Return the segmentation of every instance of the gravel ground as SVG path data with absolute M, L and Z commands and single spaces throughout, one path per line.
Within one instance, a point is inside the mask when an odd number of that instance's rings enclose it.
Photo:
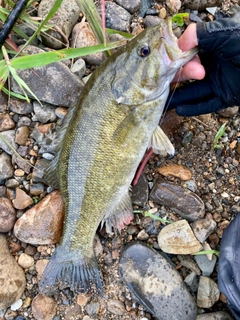
M 239 183 L 240 137 L 239 127 L 240 117 L 237 107 L 217 113 L 189 118 L 178 117 L 173 111 L 164 115 L 161 121 L 163 130 L 170 136 L 177 152 L 175 156 L 170 158 L 153 155 L 144 170 L 144 174 L 150 191 L 154 182 L 158 177 L 162 177 L 158 170 L 165 165 L 179 164 L 191 171 L 192 177 L 187 182 L 170 174 L 164 180 L 191 190 L 201 198 L 205 205 L 206 217 L 213 220 L 217 223 L 217 228 L 207 239 L 212 249 L 219 250 L 223 231 L 240 209 Z M 30 245 L 17 239 L 14 235 L 12 230 L 5 234 L 15 260 L 19 262 L 19 256 L 24 253 L 33 258 L 33 265 L 24 268 L 27 284 L 21 299 L 19 307 L 3 310 L 0 316 L 0 320 L 49 319 L 81 319 L 86 320 L 97 319 L 102 320 L 117 319 L 154 320 L 155 318 L 133 299 L 129 291 L 120 278 L 118 271 L 119 260 L 123 247 L 132 240 L 140 240 L 159 251 L 157 236 L 162 227 L 160 221 L 154 221 L 140 213 L 136 213 L 133 222 L 117 235 L 107 235 L 104 228 L 98 231 L 95 247 L 99 263 L 103 276 L 105 291 L 101 297 L 84 294 L 76 296 L 69 290 L 60 291 L 51 298 L 40 296 L 38 290 L 38 274 L 36 270 L 36 264 L 49 258 L 55 246 L 51 245 Z M 160 215 L 177 222 L 179 216 L 172 210 L 165 206 L 154 203 L 149 197 L 145 202 L 146 194 L 138 185 L 134 188 L 133 193 L 138 192 L 139 202 L 145 205 L 137 205 L 138 201 L 134 201 L 133 205 L 135 210 L 148 210 L 156 207 Z M 2 188 L 9 199 L 13 200 L 16 187 L 11 179 L 17 180 L 19 185 L 28 193 L 26 185 L 29 184 L 28 174 L 32 173 L 32 168 L 21 170 L 16 164 L 12 176 L 2 181 Z M 199 308 L 199 312 L 229 311 L 226 305 L 225 296 L 221 295 L 219 299 L 210 309 L 203 309 Z M 37 143 L 31 136 L 27 145 L 33 154 L 28 154 L 30 160 L 34 158 L 34 150 L 38 159 L 43 156 L 37 151 L 41 148 L 41 143 Z M 191 271 L 182 264 L 176 255 L 170 255 L 172 261 L 184 279 Z M 213 20 L 213 16 L 205 10 L 200 12 L 191 10 L 192 19 Z M 226 133 L 219 140 L 219 148 L 214 148 L 213 141 L 219 127 L 226 122 Z M 218 5 L 217 11 L 221 13 L 226 12 L 233 3 L 239 4 L 235 1 L 225 1 Z M 34 127 L 34 112 L 32 108 L 26 116 L 31 120 L 26 125 L 32 134 Z M 170 10 L 165 1 L 161 1 L 153 8 L 163 14 L 163 8 L 170 15 Z M 24 117 L 19 117 L 16 112 L 7 109 L 6 112 L 15 124 Z M 41 193 L 36 196 L 30 193 L 31 198 L 35 201 L 44 197 L 49 190 L 45 184 Z M 134 13 L 133 18 L 134 23 L 130 24 L 130 31 L 141 25 L 142 20 Z M 211 275 L 212 280 L 217 281 L 217 263 Z M 18 218 L 24 213 L 25 209 L 17 209 Z M 61 122 L 58 118 L 50 121 L 60 126 Z M 181 10 L 186 12 L 186 7 L 182 6 Z M 38 270 L 44 266 L 40 263 Z M 49 122 L 43 123 L 46 127 Z

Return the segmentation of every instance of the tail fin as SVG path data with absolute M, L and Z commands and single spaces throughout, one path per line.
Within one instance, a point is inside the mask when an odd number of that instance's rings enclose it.
M 62 291 L 62 289 L 69 288 L 73 291 L 78 293 L 83 292 L 90 291 L 97 292 L 98 294 L 102 293 L 103 289 L 103 284 L 99 269 L 98 264 L 95 257 L 87 258 L 83 257 L 80 252 L 75 251 L 71 252 L 67 250 L 62 246 L 58 246 L 52 256 L 51 259 L 45 269 L 40 282 L 39 287 L 39 291 L 46 294 L 51 295 L 55 293 L 59 287 Z

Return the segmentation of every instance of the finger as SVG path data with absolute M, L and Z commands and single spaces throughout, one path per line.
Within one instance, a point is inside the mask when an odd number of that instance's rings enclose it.
M 178 40 L 178 44 L 179 48 L 183 51 L 187 51 L 191 49 L 196 47 L 198 45 L 198 41 L 196 29 L 196 25 L 197 24 L 193 23 L 189 25 L 182 35 Z
M 205 74 L 205 70 L 200 61 L 199 57 L 197 56 L 196 55 L 193 59 L 180 69 L 174 78 L 172 82 L 173 83 L 180 82 L 192 79 L 196 80 L 200 80 L 204 78 Z

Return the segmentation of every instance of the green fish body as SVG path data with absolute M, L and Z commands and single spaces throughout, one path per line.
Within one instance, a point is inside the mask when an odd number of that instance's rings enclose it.
M 58 155 L 48 170 L 50 184 L 60 188 L 65 204 L 65 213 L 64 230 L 62 238 L 43 274 L 40 284 L 40 292 L 51 294 L 58 288 L 70 287 L 74 292 L 80 292 L 95 288 L 98 292 L 102 291 L 103 285 L 97 262 L 93 252 L 93 240 L 99 224 L 105 222 L 108 232 L 112 228 L 121 230 L 133 217 L 131 202 L 128 192 L 131 182 L 149 144 L 158 150 L 158 138 L 150 139 L 162 134 L 158 125 L 169 91 L 169 86 L 177 71 L 196 54 L 196 50 L 183 53 L 178 47 L 176 38 L 172 35 L 171 20 L 156 27 L 147 29 L 121 48 L 101 65 L 93 74 L 83 89 L 77 106 L 74 110 Z

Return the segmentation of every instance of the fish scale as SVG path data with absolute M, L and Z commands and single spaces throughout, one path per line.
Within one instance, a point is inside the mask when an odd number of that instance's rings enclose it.
M 76 292 L 91 290 L 102 292 L 103 283 L 96 259 L 93 252 L 93 240 L 97 229 L 100 223 L 106 223 L 106 229 L 109 233 L 112 229 L 120 231 L 133 217 L 133 211 L 128 191 L 137 168 L 149 144 L 160 153 L 173 153 L 173 147 L 158 125 L 169 91 L 169 85 L 179 68 L 195 55 L 197 50 L 192 50 L 184 53 L 179 49 L 171 28 L 171 18 L 159 26 L 147 29 L 122 47 L 101 65 L 95 71 L 85 86 L 80 96 L 79 102 L 73 111 L 68 126 L 64 125 L 64 138 L 55 159 L 47 170 L 50 184 L 60 188 L 65 205 L 65 215 L 63 236 L 43 274 L 40 284 L 40 291 L 47 294 L 53 294 L 58 287 L 62 289 L 67 287 Z

